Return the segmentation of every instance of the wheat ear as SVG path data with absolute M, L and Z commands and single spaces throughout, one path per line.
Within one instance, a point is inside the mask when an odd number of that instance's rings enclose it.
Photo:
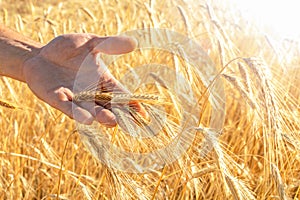
M 17 107 L 11 104 L 4 101 L 0 100 L 0 106 L 12 109 L 17 109 Z

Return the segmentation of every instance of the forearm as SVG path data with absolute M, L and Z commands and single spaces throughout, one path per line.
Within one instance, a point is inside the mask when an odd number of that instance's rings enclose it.
M 10 77 L 24 82 L 24 79 L 22 66 L 24 61 L 36 55 L 40 50 L 42 44 L 29 39 L 18 33 L 7 28 L 0 24 L 0 75 Z

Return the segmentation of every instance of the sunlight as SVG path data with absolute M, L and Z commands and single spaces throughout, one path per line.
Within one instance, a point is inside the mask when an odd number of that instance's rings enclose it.
M 283 38 L 294 39 L 300 39 L 300 22 L 299 24 L 300 14 L 299 10 L 300 1 L 294 0 L 279 0 L 275 1 L 269 0 L 234 0 L 236 4 L 241 11 L 243 16 L 250 20 L 255 20 L 259 27 L 266 27 L 266 28 L 274 31 L 279 36 Z

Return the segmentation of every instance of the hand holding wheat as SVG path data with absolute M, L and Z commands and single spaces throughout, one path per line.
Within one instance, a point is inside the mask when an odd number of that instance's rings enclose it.
M 74 95 L 72 91 L 77 72 L 84 61 L 89 57 L 89 67 L 85 69 L 85 73 L 86 77 L 81 77 L 82 80 L 86 80 L 82 84 L 86 86 L 92 84 L 91 76 L 97 77 L 101 76 L 101 82 L 112 87 L 116 88 L 120 87 L 112 75 L 108 72 L 104 73 L 96 59 L 98 53 L 113 54 L 122 54 L 132 51 L 136 46 L 135 41 L 127 37 L 100 37 L 90 34 L 68 34 L 57 37 L 45 46 L 41 48 L 38 54 L 26 60 L 23 65 L 24 78 L 30 88 L 39 98 L 73 118 L 79 122 L 87 124 L 91 124 L 95 120 L 109 127 L 115 126 L 116 122 L 114 114 L 103 106 L 87 103 L 83 103 L 76 105 L 72 101 Z

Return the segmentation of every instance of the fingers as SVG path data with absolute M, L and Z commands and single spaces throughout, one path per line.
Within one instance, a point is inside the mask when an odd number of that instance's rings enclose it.
M 74 118 L 77 122 L 88 125 L 91 125 L 94 120 L 94 118 L 92 114 L 86 110 L 80 107 L 75 104 L 71 103 L 71 110 L 70 115 L 68 115 L 69 117 Z
M 54 107 L 58 109 L 70 117 L 74 119 L 80 123 L 89 125 L 92 124 L 93 120 L 94 120 L 92 114 L 86 110 L 72 103 L 71 98 L 72 100 L 73 93 L 67 88 L 62 87 L 53 92 L 55 96 L 52 98 L 53 102 L 51 100 L 50 104 Z
M 74 104 L 70 101 L 61 101 L 52 106 L 56 108 L 71 118 L 82 124 L 91 125 L 94 120 L 94 118 L 92 114 L 86 110 Z
M 88 44 L 93 53 L 102 53 L 115 55 L 116 54 L 123 54 L 128 53 L 132 51 L 136 48 L 138 42 L 134 39 L 129 37 L 123 36 L 106 37 L 106 38 L 96 36 L 92 36 L 94 37 L 88 42 Z
M 96 109 L 96 115 L 95 117 L 96 121 L 97 121 L 102 124 L 106 126 L 107 127 L 113 127 L 117 125 L 116 117 L 115 116 L 110 110 L 103 108 L 99 106 L 97 106 Z
M 113 127 L 117 124 L 115 116 L 111 111 L 101 106 L 97 105 L 93 102 L 83 102 L 79 104 L 81 105 L 80 106 L 85 109 L 91 113 L 94 119 L 98 122 L 107 127 Z
M 115 116 L 114 115 L 111 111 L 100 106 L 96 106 L 95 108 L 91 108 L 88 110 L 85 108 L 79 106 L 71 102 L 61 102 L 57 108 L 63 112 L 71 118 L 82 124 L 91 125 L 94 120 L 109 128 L 113 127 L 117 125 Z

